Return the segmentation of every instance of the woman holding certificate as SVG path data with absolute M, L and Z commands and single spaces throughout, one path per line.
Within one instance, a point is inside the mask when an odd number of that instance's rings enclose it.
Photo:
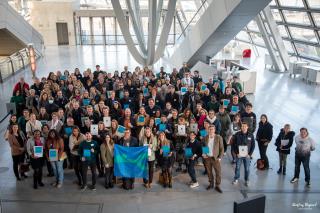
M 284 176 L 286 173 L 286 163 L 287 155 L 290 154 L 290 149 L 293 143 L 295 132 L 290 130 L 290 124 L 286 124 L 280 131 L 280 132 L 276 140 L 275 144 L 277 147 L 276 151 L 280 152 L 279 153 L 279 169 L 276 173 L 281 174 L 281 172 Z
M 105 168 L 105 187 L 106 189 L 111 188 L 113 188 L 113 177 L 114 159 L 114 142 L 109 134 L 107 134 L 106 136 L 105 134 L 105 139 L 102 144 L 101 143 L 100 150 L 101 154 L 102 162 Z
M 182 170 L 182 165 L 185 161 L 184 154 L 184 149 L 186 145 L 188 133 L 189 133 L 189 128 L 187 127 L 187 123 L 184 117 L 180 116 L 178 121 L 178 125 L 175 126 L 174 131 L 173 137 L 173 141 L 175 141 L 176 159 L 176 160 L 178 163 L 178 167 L 176 170 L 176 172 L 181 172 Z M 187 171 L 186 169 L 185 172 Z
M 59 188 L 61 188 L 63 183 L 64 178 L 63 163 L 64 160 L 66 156 L 64 152 L 64 142 L 63 140 L 54 129 L 51 129 L 48 134 L 48 138 L 47 139 L 45 148 L 47 157 L 51 163 L 55 177 L 56 177 L 56 181 L 52 183 L 52 186 Z
M 162 172 L 163 182 L 163 186 L 165 189 L 168 185 L 169 188 L 172 188 L 172 167 L 174 163 L 174 159 L 173 152 L 174 148 L 171 142 L 166 137 L 164 132 L 161 132 L 159 133 L 158 142 L 160 150 L 160 159 Z
M 11 152 L 13 161 L 13 170 L 17 180 L 20 181 L 21 181 L 21 177 L 20 177 L 21 174 L 22 177 L 26 177 L 24 173 L 23 174 L 20 170 L 20 165 L 24 162 L 25 154 L 25 143 L 26 139 L 24 133 L 21 131 L 20 130 L 18 124 L 13 124 L 10 128 L 8 136 L 8 141 L 11 148 Z M 19 174 L 19 170 L 20 172 L 20 175 Z
M 152 131 L 150 127 L 146 127 L 145 126 L 144 131 L 141 131 L 139 139 L 140 144 L 138 145 L 143 146 L 148 146 L 148 164 L 149 178 L 147 179 L 143 179 L 144 185 L 147 188 L 151 188 L 151 184 L 153 179 L 154 168 L 155 158 L 155 152 L 156 152 L 158 147 L 156 138 L 152 133 Z
M 33 137 L 30 138 L 27 142 L 27 150 L 28 154 L 30 157 L 31 165 L 34 171 L 33 178 L 33 188 L 37 190 L 39 184 L 42 188 L 44 185 L 42 181 L 42 170 L 44 163 L 44 157 L 43 152 L 45 144 L 44 138 L 41 137 L 41 133 L 40 130 L 35 130 L 33 133 Z

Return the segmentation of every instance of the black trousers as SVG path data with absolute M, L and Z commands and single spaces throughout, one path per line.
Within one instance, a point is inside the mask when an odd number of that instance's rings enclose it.
M 310 169 L 309 167 L 310 155 L 303 156 L 295 154 L 295 170 L 294 177 L 299 179 L 300 171 L 301 162 L 304 168 L 305 174 L 305 181 L 308 182 L 310 181 Z
M 82 171 L 82 165 L 81 161 L 80 156 L 71 154 L 71 157 L 74 171 L 77 177 L 79 185 L 80 183 L 80 186 L 83 182 Z
M 266 154 L 268 145 L 266 145 L 265 147 L 264 142 L 260 141 L 258 141 L 258 144 L 260 156 L 261 159 L 264 160 L 266 168 L 269 168 L 269 163 L 268 158 Z
M 101 156 L 101 155 L 99 152 L 96 157 L 96 163 L 99 174 L 99 175 L 103 175 L 104 173 L 104 165 L 101 163 L 103 162 Z
M 87 175 L 88 167 L 90 167 L 92 175 L 92 185 L 95 186 L 96 182 L 96 166 L 95 162 L 89 162 L 85 161 L 83 162 L 82 163 L 82 171 L 83 185 L 87 185 Z
M 148 161 L 148 168 L 149 178 L 147 179 L 143 179 L 143 181 L 145 184 L 149 183 L 151 184 L 153 180 L 154 169 L 154 165 L 155 161 Z
M 109 187 L 113 185 L 113 167 L 108 167 L 110 168 L 105 168 L 105 186 Z
M 127 189 L 132 189 L 134 188 L 134 184 L 135 178 L 122 178 L 123 182 L 123 188 L 129 190 Z
M 31 158 L 31 165 L 34 171 L 33 178 L 34 185 L 37 186 L 37 184 L 43 183 L 42 182 L 43 171 L 42 173 L 44 162 L 44 158 L 37 158 L 35 159 Z
M 22 155 L 18 155 L 12 156 L 13 162 L 13 170 L 16 177 L 17 178 L 21 177 L 20 176 L 19 171 L 19 165 L 23 162 L 24 158 L 24 154 L 20 154 Z

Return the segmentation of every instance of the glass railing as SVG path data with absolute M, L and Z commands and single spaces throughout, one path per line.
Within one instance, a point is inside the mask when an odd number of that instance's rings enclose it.
M 0 83 L 2 83 L 5 79 L 14 74 L 22 69 L 25 69 L 29 64 L 29 53 L 27 48 L 25 48 L 9 56 L 0 58 Z M 36 52 L 36 57 L 39 58 L 40 56 L 41 55 Z

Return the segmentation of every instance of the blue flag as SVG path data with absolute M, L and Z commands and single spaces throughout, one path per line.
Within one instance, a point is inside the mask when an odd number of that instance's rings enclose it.
M 137 178 L 148 178 L 148 148 L 147 146 L 135 147 L 126 147 L 115 144 L 114 151 L 114 174 L 116 177 Z

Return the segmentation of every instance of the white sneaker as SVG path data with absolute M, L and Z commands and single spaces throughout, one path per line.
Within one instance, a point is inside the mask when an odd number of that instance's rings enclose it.
M 238 184 L 238 180 L 237 179 L 233 181 L 232 184 L 234 185 Z
M 61 188 L 62 186 L 61 182 L 60 184 L 59 182 L 56 186 L 57 188 Z
M 54 182 L 50 184 L 52 185 L 50 186 L 56 187 L 58 185 L 56 184 L 58 183 Z
M 249 185 L 249 181 L 245 181 L 245 186 L 248 187 Z
M 199 183 L 197 182 L 193 183 L 190 185 L 190 188 L 194 188 L 199 187 Z
M 297 182 L 299 179 L 298 178 L 294 178 L 289 182 L 293 183 Z

